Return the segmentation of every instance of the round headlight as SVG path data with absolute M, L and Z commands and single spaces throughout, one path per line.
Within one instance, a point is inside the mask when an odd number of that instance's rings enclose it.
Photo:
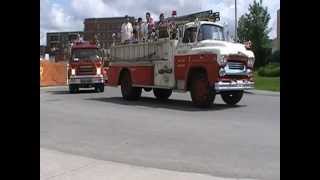
M 76 73 L 75 74 L 75 69 L 71 69 L 71 75 L 75 75 Z
M 101 68 L 99 67 L 95 70 L 97 70 L 97 75 L 100 75 L 101 73 Z
M 248 67 L 249 67 L 253 68 L 255 60 L 255 58 L 249 58 L 248 61 L 247 65 L 248 63 Z
M 220 68 L 219 72 L 219 76 L 222 77 L 226 75 L 226 72 L 224 68 Z
M 252 77 L 253 75 L 253 73 L 251 69 L 247 69 L 247 75 L 248 77 Z
M 219 56 L 219 57 L 217 61 L 220 66 L 224 66 L 226 64 L 227 60 L 227 56 L 223 55 Z

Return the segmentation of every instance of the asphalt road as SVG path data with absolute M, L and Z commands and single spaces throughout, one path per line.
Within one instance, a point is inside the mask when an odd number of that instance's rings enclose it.
M 280 179 L 280 96 L 272 94 L 245 94 L 238 106 L 232 107 L 225 105 L 219 96 L 216 97 L 215 106 L 209 109 L 199 109 L 192 106 L 189 93 L 173 93 L 168 102 L 158 102 L 153 96 L 152 92 L 143 92 L 142 100 L 131 102 L 126 101 L 121 98 L 120 88 L 105 87 L 105 93 L 93 93 L 89 90 L 79 94 L 69 94 L 66 87 L 58 87 L 54 88 L 40 88 L 40 143 L 41 147 L 93 158 L 141 166 L 189 172 L 203 173 L 215 176 L 235 178 Z

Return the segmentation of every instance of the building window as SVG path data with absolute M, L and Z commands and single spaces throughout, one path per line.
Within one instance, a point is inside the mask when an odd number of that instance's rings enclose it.
M 69 35 L 68 40 L 68 41 L 72 41 L 77 39 L 77 35 Z
M 58 39 L 58 36 L 51 36 L 50 39 L 50 41 L 58 41 L 59 37 Z

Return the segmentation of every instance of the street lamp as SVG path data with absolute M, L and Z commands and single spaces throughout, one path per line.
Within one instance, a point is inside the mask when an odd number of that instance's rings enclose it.
M 237 0 L 235 0 L 235 33 L 234 38 L 235 36 L 235 42 L 237 42 Z

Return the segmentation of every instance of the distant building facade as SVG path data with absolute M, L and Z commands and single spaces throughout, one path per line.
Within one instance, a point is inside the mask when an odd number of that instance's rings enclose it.
M 40 57 L 44 57 L 44 56 L 46 52 L 46 46 L 42 45 L 40 45 Z
M 125 18 L 123 17 L 111 17 L 109 18 L 88 18 L 84 20 L 84 40 L 91 41 L 92 41 L 96 39 L 98 40 L 102 48 L 106 48 L 106 49 L 110 48 L 110 47 L 113 42 L 112 34 L 114 33 L 117 35 L 116 42 L 120 42 L 121 25 L 125 22 Z M 128 17 L 130 18 L 130 22 L 133 23 L 134 21 L 134 17 Z
M 78 38 L 78 35 L 83 36 L 83 31 L 75 31 L 71 32 L 48 32 L 47 35 L 47 48 L 50 55 L 50 56 L 54 56 L 56 61 L 64 61 L 67 59 L 65 59 L 68 46 L 69 46 L 70 42 Z

